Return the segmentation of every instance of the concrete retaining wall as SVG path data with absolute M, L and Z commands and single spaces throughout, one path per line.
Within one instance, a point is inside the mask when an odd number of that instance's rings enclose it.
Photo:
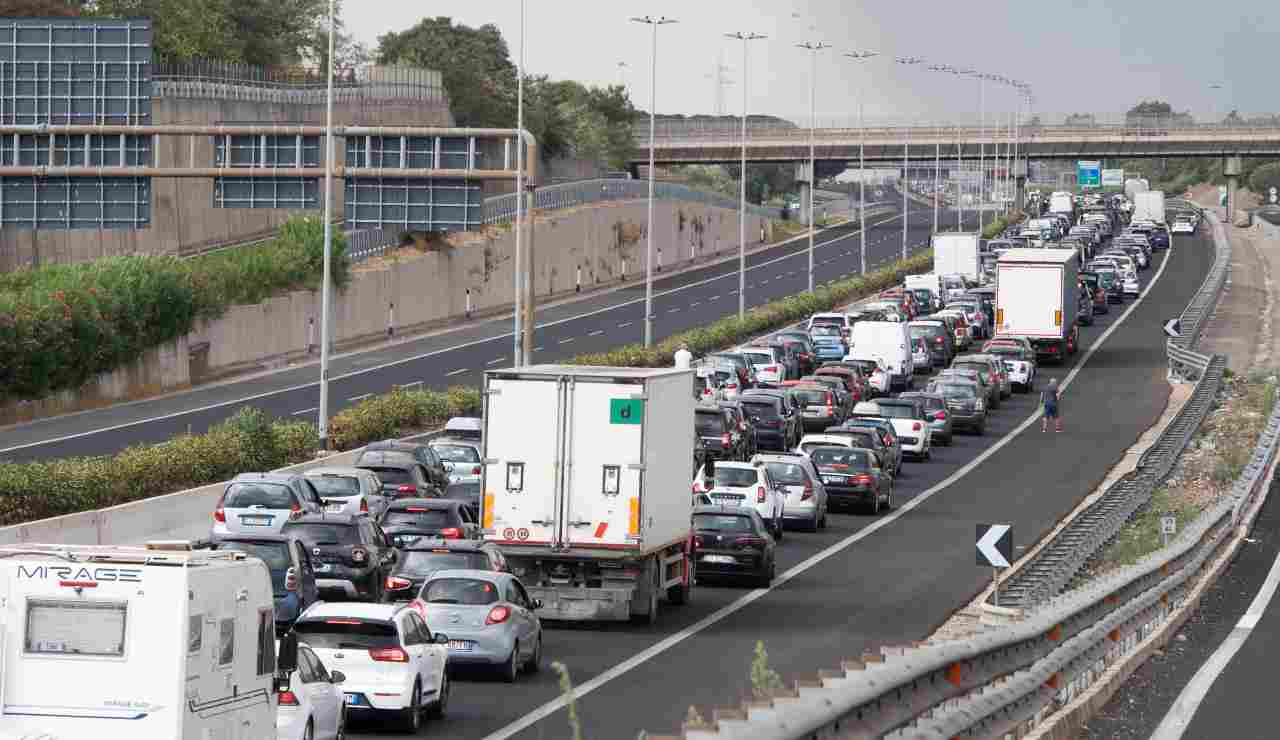
M 0 405 L 0 424 L 9 424 L 93 408 L 182 388 L 190 385 L 190 354 L 186 336 L 145 351 L 137 360 L 110 372 L 102 374 L 77 390 L 66 390 L 37 401 L 13 401 Z
M 107 256 L 137 253 L 178 254 L 258 236 L 267 236 L 299 211 L 282 209 L 227 209 L 214 207 L 212 178 L 152 178 L 151 227 L 137 230 L 108 230 L 38 231 L 7 228 L 0 232 L 0 273 L 38 264 L 80 262 Z M 156 124 L 275 123 L 324 123 L 324 107 L 320 105 L 287 104 L 230 100 L 158 97 L 152 100 L 153 120 Z M 445 103 L 424 100 L 418 103 L 365 107 L 354 104 L 334 104 L 334 125 L 380 124 L 385 125 L 410 124 L 426 126 L 450 126 L 454 123 Z M 214 165 L 213 137 L 161 137 L 156 161 L 161 166 Z M 336 183 L 335 217 L 342 216 L 341 180 Z

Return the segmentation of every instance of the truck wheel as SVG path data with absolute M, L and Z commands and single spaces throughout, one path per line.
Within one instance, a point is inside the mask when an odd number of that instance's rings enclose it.
M 687 583 L 677 584 L 672 586 L 667 589 L 667 602 L 674 605 L 685 605 L 690 601 L 692 593 L 692 589 L 695 578 L 692 569 L 692 560 L 689 560 L 689 564 L 690 572 L 687 579 Z

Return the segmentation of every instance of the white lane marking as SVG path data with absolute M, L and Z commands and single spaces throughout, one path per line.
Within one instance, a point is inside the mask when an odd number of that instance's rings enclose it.
M 708 301 L 714 301 L 719 299 L 720 297 L 721 296 L 717 294 L 710 297 L 709 297 Z
M 1274 561 L 1262 586 L 1234 629 L 1195 674 L 1179 695 L 1151 736 L 1151 740 L 1179 740 L 1189 726 L 1201 703 L 1213 685 L 1252 633 L 1263 613 L 1268 609 L 1280 582 L 1280 554 Z
M 1011 442 L 1014 438 L 1033 425 L 1043 412 L 1038 408 L 1019 425 L 954 473 L 858 532 L 822 550 L 777 576 L 770 587 L 753 590 L 692 625 L 669 636 L 589 680 L 574 687 L 572 694 L 577 701 L 589 693 L 737 612 L 834 555 L 887 526 L 962 478 Z M 1086 354 L 1059 385 L 1065 390 L 1102 345 L 1141 303 L 1162 275 L 1169 261 L 1168 256 L 1145 290 L 1123 315 L 1093 342 Z M 503 740 L 521 732 L 565 706 L 566 700 L 563 696 L 542 705 L 518 720 L 486 736 L 484 740 Z
M 599 336 L 605 332 L 602 330 L 596 330 L 594 331 L 590 332 L 586 335 L 589 337 Z
M 540 346 L 537 346 L 534 348 L 534 352 L 538 352 L 543 351 L 544 347 Z
M 298 416 L 307 415 L 318 411 L 318 407 L 312 407 L 314 408 L 305 409 L 293 412 L 291 415 Z
M 574 336 L 559 340 L 559 344 L 563 345 L 566 344 L 571 343 L 575 340 Z
M 505 357 L 500 357 L 493 360 L 486 362 L 486 366 L 491 366 L 499 364 L 505 362 L 507 358 Z
M 695 301 L 690 303 L 690 308 L 692 308 L 701 305 L 701 301 Z
M 350 397 L 347 400 L 351 402 L 359 402 L 372 396 L 372 393 L 367 393 L 361 395 Z
M 670 309 L 669 308 L 668 313 L 678 313 L 681 309 L 678 307 L 674 307 Z
M 617 325 L 617 328 L 625 328 L 632 325 L 635 322 L 622 322 Z
M 421 388 L 423 385 L 423 381 L 420 380 L 409 383 L 399 385 L 402 390 L 408 390 L 417 388 Z
M 270 397 L 316 387 L 319 382 L 307 382 L 279 389 L 159 415 L 51 438 L 47 438 L 0 449 L 0 454 L 118 430 L 229 406 L 239 405 Z M 512 332 L 507 332 L 397 359 L 331 377 L 330 383 L 433 357 L 450 352 L 512 337 Z M 642 303 L 645 298 L 638 298 L 546 323 L 538 323 L 535 328 L 551 327 Z M 655 298 L 703 286 L 719 280 L 736 277 L 738 272 L 734 271 L 655 293 Z M 747 268 L 748 272 L 768 267 L 783 260 L 795 258 L 803 252 L 796 251 Z M 815 244 L 815 248 L 837 244 L 858 234 L 854 231 L 825 242 Z M 871 224 L 869 227 L 898 220 L 899 214 Z M 334 359 L 340 359 L 357 354 L 342 355 Z
M 446 373 L 445 377 L 450 377 L 460 375 L 470 371 L 466 368 L 461 368 L 456 370 Z

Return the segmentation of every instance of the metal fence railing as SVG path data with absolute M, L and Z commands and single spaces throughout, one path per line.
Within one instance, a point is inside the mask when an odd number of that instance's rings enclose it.
M 534 197 L 536 210 L 556 210 L 598 202 L 644 199 L 648 197 L 648 182 L 639 180 L 597 179 L 548 186 L 536 189 Z M 719 194 L 695 189 L 681 184 L 658 182 L 655 186 L 655 199 L 695 202 L 731 210 L 738 210 L 739 201 Z M 482 221 L 487 224 L 505 223 L 514 219 L 517 203 L 515 193 L 485 198 Z M 748 203 L 747 213 L 770 218 L 778 216 L 778 210 Z
M 151 65 L 153 93 L 156 97 L 209 98 L 320 105 L 326 101 L 326 80 L 320 70 L 300 65 L 271 66 L 240 64 L 211 60 L 161 61 Z M 352 103 L 392 105 L 417 102 L 446 103 L 447 97 L 441 73 L 430 69 L 398 66 L 360 65 L 335 71 L 334 98 L 336 103 Z

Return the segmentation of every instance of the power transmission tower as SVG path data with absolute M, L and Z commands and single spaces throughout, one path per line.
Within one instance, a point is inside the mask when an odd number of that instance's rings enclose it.
M 731 70 L 723 62 L 723 52 L 722 50 L 713 68 L 713 72 L 705 77 L 712 80 L 714 85 L 714 98 L 715 104 L 714 115 L 723 116 L 727 111 L 725 89 L 735 83 L 726 77 L 726 73 Z

